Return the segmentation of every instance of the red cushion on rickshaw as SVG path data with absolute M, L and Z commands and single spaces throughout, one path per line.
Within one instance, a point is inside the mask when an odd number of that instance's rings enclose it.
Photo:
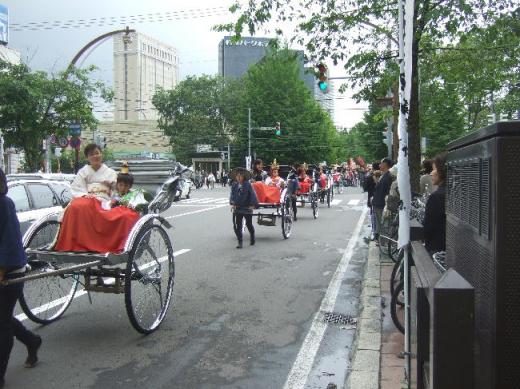
M 267 185 L 262 182 L 254 182 L 252 185 L 257 197 L 259 203 L 263 203 L 278 204 L 280 203 L 280 189 L 277 187 Z
M 140 216 L 137 212 L 123 206 L 105 210 L 101 206 L 100 201 L 94 198 L 80 197 L 82 198 L 76 198 L 70 203 L 65 212 L 57 243 L 54 249 L 57 251 L 75 251 L 82 252 L 117 253 L 123 251 L 125 243 L 132 228 Z
M 309 193 L 311 185 L 311 182 L 299 182 L 300 188 L 297 192 L 297 194 L 302 194 Z

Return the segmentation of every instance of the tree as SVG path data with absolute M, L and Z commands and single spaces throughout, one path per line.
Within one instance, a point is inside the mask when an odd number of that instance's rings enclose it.
M 247 123 L 247 107 L 251 107 L 252 117 L 252 145 L 253 151 L 258 156 L 269 162 L 276 158 L 279 163 L 308 162 L 330 161 L 336 158 L 337 149 L 339 145 L 336 131 L 330 116 L 324 111 L 314 99 L 309 89 L 300 78 L 299 67 L 295 53 L 287 49 L 282 49 L 269 54 L 258 63 L 250 67 L 243 79 L 244 98 L 239 123 Z M 245 126 L 237 126 L 236 143 L 244 151 L 247 144 L 247 132 Z M 274 130 L 276 121 L 281 124 L 281 136 L 276 136 Z M 260 130 L 261 126 L 272 130 Z
M 387 156 L 387 147 L 383 142 L 383 137 L 382 132 L 385 131 L 386 123 L 381 119 L 382 113 L 382 109 L 371 103 L 369 111 L 364 114 L 363 122 L 358 123 L 347 133 L 341 134 L 342 142 L 344 145 L 344 154 L 343 159 L 353 157 L 361 156 L 367 162 L 378 161 Z
M 233 105 L 237 104 L 232 101 L 231 96 L 237 97 L 238 92 L 233 81 L 225 80 L 220 77 L 204 76 L 198 77 L 189 77 L 180 83 L 172 90 L 159 90 L 154 96 L 152 101 L 159 114 L 158 127 L 163 130 L 165 135 L 170 136 L 170 143 L 178 161 L 188 163 L 195 150 L 196 144 L 206 144 L 217 146 L 229 143 L 230 135 L 230 121 L 225 118 L 233 118 Z
M 390 42 L 397 42 L 397 2 L 393 0 L 349 0 L 339 3 L 335 0 L 251 0 L 243 7 L 238 1 L 230 10 L 239 14 L 235 22 L 216 27 L 223 31 L 232 31 L 236 36 L 240 36 L 246 28 L 252 35 L 269 21 L 280 23 L 296 22 L 297 27 L 292 40 L 304 45 L 312 61 L 331 58 L 334 63 L 345 62 L 345 69 L 350 78 L 349 85 L 353 87 L 369 88 L 384 75 L 390 61 L 394 61 L 396 56 L 395 43 L 393 50 Z M 408 125 L 409 135 L 409 160 L 411 171 L 412 188 L 417 189 L 420 162 L 419 91 L 418 67 L 420 55 L 428 54 L 420 48 L 422 37 L 428 36 L 446 41 L 455 41 L 461 33 L 467 31 L 479 23 L 492 21 L 500 15 L 510 13 L 516 1 L 512 0 L 497 0 L 492 2 L 484 0 L 423 0 L 415 2 L 414 25 L 412 92 L 410 101 Z M 277 34 L 282 34 L 282 29 L 277 29 Z
M 27 169 L 39 170 L 42 140 L 53 133 L 59 136 L 66 136 L 70 122 L 78 121 L 85 128 L 94 128 L 97 122 L 92 112 L 91 98 L 99 96 L 108 102 L 111 98 L 111 93 L 101 82 L 92 82 L 88 77 L 95 68 L 81 69 L 71 69 L 66 73 L 61 73 L 56 77 L 50 76 L 44 72 L 32 72 L 25 64 L 15 65 L 0 61 L 0 123 L 6 146 L 21 149 L 25 152 L 25 164 Z

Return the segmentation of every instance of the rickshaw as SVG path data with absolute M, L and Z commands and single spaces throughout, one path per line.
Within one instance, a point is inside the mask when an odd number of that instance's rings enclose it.
M 3 284 L 26 282 L 20 302 L 21 309 L 28 318 L 39 324 L 48 324 L 60 319 L 75 298 L 88 293 L 89 300 L 92 293 L 124 294 L 126 311 L 131 324 L 139 333 L 148 334 L 157 329 L 165 317 L 172 298 L 175 271 L 173 249 L 168 231 L 171 227 L 170 223 L 158 213 L 169 208 L 175 199 L 176 189 L 174 183 L 167 182 L 145 209 L 129 233 L 123 251 L 119 253 L 77 252 L 56 251 L 52 249 L 56 242 L 61 224 L 61 214 L 57 212 L 45 216 L 33 224 L 24 235 L 23 241 L 30 269 L 24 277 L 5 282 Z
M 314 219 L 317 219 L 319 215 L 319 210 L 318 206 L 319 198 L 319 187 L 318 183 L 319 175 L 319 168 L 315 165 L 309 165 L 306 170 L 306 174 L 311 178 L 312 182 L 308 185 L 303 185 L 300 182 L 300 189 L 293 191 L 289 191 L 291 196 L 295 196 L 297 204 L 303 207 L 307 204 L 310 204 L 313 214 Z M 280 165 L 280 176 L 286 179 L 291 169 L 289 166 L 284 166 Z

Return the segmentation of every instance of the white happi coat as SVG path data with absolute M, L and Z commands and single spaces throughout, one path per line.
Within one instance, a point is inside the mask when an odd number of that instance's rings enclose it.
M 111 191 L 114 187 L 117 180 L 117 173 L 112 169 L 103 164 L 96 172 L 89 164 L 80 169 L 71 185 L 71 192 L 74 197 L 81 197 L 88 194 L 94 195 L 101 199 L 110 200 Z M 104 185 L 104 181 L 111 182 L 110 186 Z

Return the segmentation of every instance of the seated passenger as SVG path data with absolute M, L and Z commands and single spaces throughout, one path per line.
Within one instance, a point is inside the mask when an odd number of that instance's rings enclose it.
M 279 166 L 275 158 L 273 162 L 271 165 L 271 170 L 270 168 L 271 174 L 265 179 L 265 184 L 269 186 L 275 186 L 279 188 L 283 188 L 285 184 L 285 182 L 279 175 Z
M 251 180 L 253 182 L 264 182 L 267 177 L 267 173 L 263 170 L 264 164 L 263 166 L 263 161 L 260 159 L 256 159 L 253 163 L 252 173 Z
M 139 214 L 126 207 L 118 207 L 110 209 L 110 197 L 117 178 L 116 172 L 105 165 L 102 161 L 102 152 L 99 146 L 95 144 L 90 144 L 85 147 L 84 153 L 88 160 L 89 164 L 80 169 L 71 186 L 73 199 L 65 211 L 57 242 L 54 249 L 58 251 L 84 251 L 105 253 L 110 252 L 120 252 L 124 249 L 124 245 L 130 231 L 139 218 Z

